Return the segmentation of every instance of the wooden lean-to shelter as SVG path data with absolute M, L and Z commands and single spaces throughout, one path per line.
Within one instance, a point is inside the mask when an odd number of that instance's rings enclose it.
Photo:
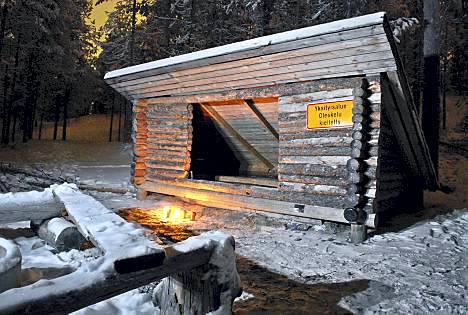
M 263 211 L 282 215 L 361 224 L 376 227 L 377 215 L 421 207 L 423 189 L 436 189 L 438 185 L 437 175 L 422 133 L 418 116 L 390 28 L 384 12 L 300 29 L 156 61 L 110 72 L 104 77 L 108 84 L 134 103 L 133 139 L 134 143 L 133 181 L 141 193 L 152 192 L 191 199 L 201 204 L 230 209 Z

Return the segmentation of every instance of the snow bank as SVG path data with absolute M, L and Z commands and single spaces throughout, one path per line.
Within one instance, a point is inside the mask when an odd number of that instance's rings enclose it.
M 21 254 L 19 249 L 17 245 L 12 241 L 0 238 L 0 274 L 4 273 L 20 263 L 21 261 Z
M 19 278 L 21 271 L 21 254 L 18 248 L 18 246 L 11 241 L 0 238 L 0 293 L 15 287 L 19 284 Z
M 34 191 L 18 193 L 11 193 L 1 194 L 0 203 L 0 208 L 9 206 L 11 204 L 18 206 L 27 205 L 34 203 L 46 203 L 54 201 L 54 195 L 51 188 L 46 188 L 45 190 L 40 192 L 38 191 Z

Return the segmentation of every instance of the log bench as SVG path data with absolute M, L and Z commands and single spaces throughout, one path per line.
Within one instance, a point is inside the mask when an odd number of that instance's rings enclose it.
M 234 241 L 233 237 L 217 232 L 210 232 L 195 236 L 174 245 L 163 247 L 149 240 L 146 235 L 147 231 L 136 224 L 127 222 L 90 196 L 81 193 L 75 185 L 64 184 L 50 187 L 55 199 L 65 207 L 70 219 L 74 222 L 81 233 L 101 251 L 103 255 L 90 262 L 86 262 L 77 270 L 67 275 L 51 280 L 42 280 L 25 287 L 11 289 L 0 294 L 0 314 L 32 313 L 37 314 L 66 314 L 156 281 L 166 278 L 159 285 L 154 298 L 160 303 L 161 312 L 171 314 L 204 314 L 218 310 L 230 310 L 233 301 L 240 293 L 240 282 L 235 264 Z

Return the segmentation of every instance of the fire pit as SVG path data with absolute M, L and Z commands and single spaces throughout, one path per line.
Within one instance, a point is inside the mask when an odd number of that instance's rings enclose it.
M 134 208 L 129 208 L 121 209 L 118 214 L 126 220 L 130 222 L 135 222 L 151 230 L 151 234 L 157 242 L 163 245 L 167 245 L 185 240 L 191 236 L 198 235 L 186 226 L 195 219 L 195 212 L 183 209 L 177 206 L 163 206 L 165 207 L 152 209 Z

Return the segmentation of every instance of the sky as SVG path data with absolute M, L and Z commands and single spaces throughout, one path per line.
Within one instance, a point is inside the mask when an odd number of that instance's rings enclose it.
M 117 0 L 108 0 L 108 1 L 98 6 L 95 6 L 93 10 L 91 15 L 91 19 L 96 21 L 96 27 L 99 28 L 104 25 L 107 19 L 107 12 L 111 12 L 112 11 Z M 95 4 L 97 0 L 92 0 L 93 4 Z

